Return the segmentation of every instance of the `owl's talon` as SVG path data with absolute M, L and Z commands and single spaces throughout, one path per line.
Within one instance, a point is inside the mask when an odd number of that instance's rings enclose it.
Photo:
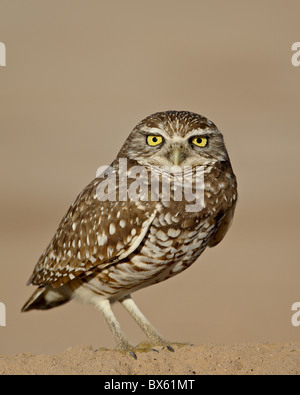
M 137 355 L 134 353 L 136 352 L 130 351 L 129 354 L 130 355 L 136 360 L 137 360 Z
M 173 348 L 169 345 L 168 344 L 167 349 L 171 352 L 175 352 Z

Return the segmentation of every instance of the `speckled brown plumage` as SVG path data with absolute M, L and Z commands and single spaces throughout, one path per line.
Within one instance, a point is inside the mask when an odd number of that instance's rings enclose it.
M 223 239 L 231 223 L 237 199 L 237 186 L 222 135 L 214 124 L 202 116 L 193 113 L 171 111 L 152 115 L 139 123 L 129 136 L 116 159 L 111 166 L 111 173 L 100 175 L 87 186 L 73 203 L 60 224 L 57 231 L 49 245 L 40 258 L 28 283 L 39 287 L 22 310 L 53 308 L 73 298 L 92 303 L 102 311 L 116 339 L 118 348 L 124 350 L 132 350 L 110 309 L 110 303 L 120 301 L 155 344 L 165 342 L 133 303 L 130 294 L 139 289 L 167 279 L 181 272 L 191 265 L 201 254 L 205 248 L 215 246 Z M 187 165 L 192 171 L 192 180 L 196 183 L 196 167 L 201 167 L 204 175 L 204 203 L 200 210 L 190 212 L 186 208 L 188 202 L 184 198 L 179 202 L 175 196 L 177 192 L 175 179 L 176 175 L 170 169 L 174 165 L 183 170 Z M 135 200 L 129 199 L 122 201 L 121 185 L 125 173 L 128 191 L 135 186 L 134 172 L 136 166 L 142 166 L 146 171 L 139 192 L 139 198 Z M 99 188 L 112 174 L 116 182 L 113 201 L 99 199 Z M 152 188 L 152 170 L 161 169 L 157 199 L 150 199 Z M 161 186 L 163 178 L 166 174 L 171 186 L 169 199 L 165 201 Z M 154 147 L 147 143 L 149 136 L 159 136 L 160 145 Z M 120 159 L 126 159 L 126 172 L 120 175 Z M 198 140 L 203 146 L 197 145 Z

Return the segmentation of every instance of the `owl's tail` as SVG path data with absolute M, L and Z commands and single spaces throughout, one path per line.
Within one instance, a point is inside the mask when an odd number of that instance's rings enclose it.
M 63 286 L 59 288 L 55 289 L 50 286 L 43 286 L 36 289 L 36 290 L 23 307 L 21 311 L 23 312 L 27 312 L 34 309 L 39 310 L 47 310 L 59 306 L 68 302 L 71 298 L 70 292 L 66 286 Z

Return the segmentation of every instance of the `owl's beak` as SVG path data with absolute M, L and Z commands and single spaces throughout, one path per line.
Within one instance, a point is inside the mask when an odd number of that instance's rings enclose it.
M 183 151 L 179 146 L 175 146 L 172 151 L 170 157 L 171 161 L 173 162 L 175 166 L 179 166 L 182 161 L 186 158 L 186 156 Z

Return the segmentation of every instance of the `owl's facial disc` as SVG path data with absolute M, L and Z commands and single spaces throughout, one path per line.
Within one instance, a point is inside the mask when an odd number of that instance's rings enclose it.
M 212 165 L 219 161 L 227 160 L 228 158 L 222 135 L 215 125 L 204 117 L 193 113 L 168 111 L 170 112 L 156 113 L 142 121 L 136 126 L 125 143 L 118 157 L 127 157 L 138 162 L 141 166 L 166 166 L 168 167 L 179 166 L 183 169 L 186 166 L 192 167 Z
M 185 166 L 199 166 L 207 163 L 207 158 L 205 158 L 205 149 L 208 145 L 209 137 L 198 131 L 189 132 L 186 136 L 177 134 L 171 136 L 162 128 L 146 128 L 140 131 L 141 136 L 142 135 L 146 142 L 147 164 L 158 166 L 169 166 L 167 167 L 179 166 L 183 168 Z

